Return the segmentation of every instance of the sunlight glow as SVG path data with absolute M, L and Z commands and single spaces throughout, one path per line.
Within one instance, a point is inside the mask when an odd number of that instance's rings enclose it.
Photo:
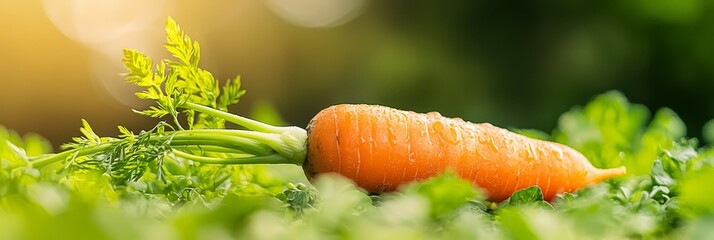
M 156 34 L 155 29 L 160 28 L 165 20 L 165 11 L 167 7 L 167 1 L 163 0 L 150 1 L 132 0 L 104 0 L 100 1 L 86 0 L 45 0 L 43 4 L 46 15 L 55 27 L 65 36 L 93 50 L 93 54 L 89 59 L 88 65 L 92 70 L 92 78 L 96 80 L 97 86 L 102 88 L 107 94 L 123 104 L 136 105 L 136 99 L 133 95 L 134 89 L 131 84 L 125 83 L 120 73 L 125 71 L 121 62 L 123 48 L 133 48 L 146 50 L 149 55 L 155 52 L 159 52 L 163 39 L 160 32 Z
M 288 22 L 298 26 L 310 28 L 318 28 L 335 27 L 346 23 L 358 16 L 362 11 L 366 4 L 366 0 L 305 0 L 301 1 L 287 0 L 266 0 L 266 5 L 276 14 Z

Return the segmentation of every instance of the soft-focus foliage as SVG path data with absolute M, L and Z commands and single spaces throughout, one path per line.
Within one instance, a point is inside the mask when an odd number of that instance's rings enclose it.
M 113 185 L 108 177 L 96 172 L 56 172 L 54 165 L 39 170 L 22 166 L 24 155 L 35 155 L 50 151 L 43 139 L 32 134 L 23 138 L 4 128 L 0 133 L 0 157 L 2 164 L 0 175 L 0 221 L 4 230 L 0 232 L 1 239 L 47 239 L 60 237 L 70 239 L 163 239 L 167 238 L 320 239 L 342 238 L 353 239 L 471 239 L 475 238 L 556 239 L 657 238 L 684 237 L 694 239 L 709 235 L 714 222 L 714 200 L 708 190 L 714 179 L 714 151 L 707 147 L 699 147 L 695 140 L 680 140 L 684 128 L 674 113 L 668 110 L 660 110 L 650 122 L 648 112 L 643 106 L 630 104 L 621 94 L 610 92 L 595 98 L 588 106 L 575 108 L 562 116 L 560 128 L 555 130 L 555 138 L 584 152 L 596 163 L 605 166 L 624 164 L 633 167 L 649 165 L 649 169 L 634 170 L 629 176 L 602 183 L 571 194 L 563 194 L 552 203 L 544 202 L 539 187 L 522 189 L 502 204 L 486 202 L 479 190 L 450 173 L 426 181 L 405 186 L 400 191 L 379 196 L 369 196 L 347 180 L 335 175 L 320 176 L 312 185 L 288 182 L 269 167 L 216 166 L 215 170 L 204 168 L 169 187 L 150 174 L 127 186 Z M 208 186 L 217 169 L 231 176 L 219 186 Z

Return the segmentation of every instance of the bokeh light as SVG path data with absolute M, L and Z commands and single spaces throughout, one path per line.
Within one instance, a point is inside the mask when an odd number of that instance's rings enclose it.
M 96 91 L 104 92 L 119 102 L 128 106 L 136 106 L 139 101 L 132 95 L 137 89 L 130 84 L 126 84 L 118 73 L 124 72 L 122 63 L 116 59 L 122 59 L 122 52 L 123 48 L 140 49 L 151 56 L 157 56 L 161 47 L 162 35 L 155 29 L 161 29 L 168 3 L 164 0 L 151 1 L 129 0 L 118 0 L 94 1 L 88 0 L 44 0 L 44 9 L 51 22 L 65 36 L 91 49 L 88 65 L 94 80 Z
M 66 36 L 76 41 L 92 46 L 108 42 L 117 41 L 128 36 L 136 35 L 137 32 L 153 26 L 151 23 L 164 21 L 164 15 L 167 1 L 163 0 L 150 1 L 132 0 L 107 0 L 103 1 L 81 0 L 43 0 L 45 13 L 54 25 L 58 29 Z
M 290 23 L 298 26 L 311 28 L 326 27 L 335 27 L 350 21 L 360 14 L 366 4 L 366 0 L 306 0 L 302 1 L 284 0 L 264 0 L 273 12 Z

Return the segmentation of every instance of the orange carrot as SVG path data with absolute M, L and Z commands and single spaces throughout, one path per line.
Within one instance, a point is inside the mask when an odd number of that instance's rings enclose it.
M 489 200 L 500 201 L 510 197 L 515 191 L 535 185 L 541 187 L 545 200 L 550 200 L 559 193 L 570 192 L 608 178 L 625 175 L 625 168 L 601 169 L 594 168 L 582 154 L 561 144 L 531 139 L 485 123 L 477 124 L 466 122 L 457 118 L 446 118 L 436 113 L 420 114 L 380 106 L 362 105 L 336 105 L 323 110 L 312 119 L 307 130 L 297 127 L 277 127 L 194 103 L 184 103 L 183 107 L 240 125 L 246 129 L 195 129 L 168 131 L 162 133 L 144 132 L 139 136 L 92 145 L 88 144 L 56 154 L 42 156 L 32 160 L 32 165 L 38 167 L 62 160 L 70 160 L 80 156 L 93 155 L 105 162 L 119 164 L 106 166 L 106 171 L 130 165 L 127 161 L 146 158 L 112 154 L 120 148 L 120 152 L 143 154 L 142 149 L 132 148 L 147 144 L 170 145 L 165 154 L 206 164 L 294 164 L 302 166 L 307 176 L 311 178 L 318 174 L 332 172 L 343 175 L 371 193 L 378 193 L 395 190 L 403 184 L 432 177 L 448 170 L 453 170 L 462 178 L 485 190 Z M 111 173 L 122 181 L 135 178 L 141 174 L 130 171 Z M 142 144 L 123 144 L 127 141 L 143 140 Z M 112 161 L 106 161 L 107 156 L 113 157 Z
M 536 184 L 541 188 L 546 200 L 550 200 L 559 193 L 571 192 L 588 185 L 595 184 L 608 178 L 625 175 L 625 168 L 601 169 L 594 168 L 583 155 L 569 147 L 556 143 L 533 139 L 485 123 L 475 124 L 456 118 L 446 118 L 435 112 L 425 114 L 403 111 L 381 106 L 365 105 L 336 105 L 323 110 L 312 119 L 308 127 L 307 159 L 303 165 L 306 175 L 311 176 L 322 173 L 335 172 L 353 180 L 356 184 L 372 193 L 394 190 L 402 184 L 431 177 L 452 168 L 462 178 L 485 190 L 490 201 L 502 201 L 516 191 Z

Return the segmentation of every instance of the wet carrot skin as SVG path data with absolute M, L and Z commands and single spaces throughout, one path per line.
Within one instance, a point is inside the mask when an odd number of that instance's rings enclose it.
M 307 176 L 311 177 L 321 173 L 334 172 L 353 180 L 359 186 L 372 193 L 395 190 L 399 185 L 435 176 L 449 169 L 454 169 L 459 176 L 484 190 L 492 201 L 504 200 L 517 190 L 537 184 L 543 191 L 545 199 L 550 200 L 558 193 L 571 192 L 604 179 L 624 174 L 624 169 L 604 170 L 594 168 L 583 155 L 565 145 L 528 138 L 491 125 L 487 123 L 475 124 L 456 118 L 447 118 L 435 113 L 422 114 L 373 105 L 354 105 L 344 104 L 329 107 L 323 110 L 312 119 L 308 127 L 308 154 L 303 168 Z

